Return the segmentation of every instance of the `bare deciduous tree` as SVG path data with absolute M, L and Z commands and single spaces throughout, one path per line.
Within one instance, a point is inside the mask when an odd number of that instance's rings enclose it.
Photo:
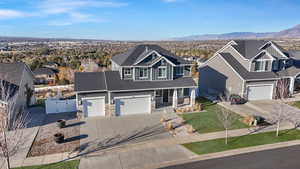
M 236 122 L 237 118 L 237 116 L 233 114 L 230 110 L 227 109 L 222 106 L 217 106 L 217 110 L 216 111 L 217 117 L 219 121 L 222 125 L 222 126 L 225 130 L 225 144 L 228 144 L 228 130 L 232 128 L 233 124 Z M 228 100 L 228 96 L 226 95 L 224 96 L 220 96 L 221 101 L 223 102 L 227 102 Z
M 0 79 L 0 107 L 0 154 L 6 161 L 7 169 L 10 169 L 10 158 L 15 155 L 24 142 L 23 130 L 26 126 L 28 121 L 27 114 L 23 111 L 24 109 L 20 110 L 16 110 L 16 100 L 18 96 L 18 88 L 14 85 L 6 81 Z
M 276 136 L 279 136 L 280 126 L 282 122 L 288 120 L 290 115 L 291 115 L 291 112 L 287 112 L 290 110 L 287 108 L 287 104 L 286 106 L 283 100 L 289 96 L 289 80 L 287 79 L 280 79 L 279 81 L 278 79 L 276 90 L 276 98 L 279 100 L 277 100 L 279 103 L 275 105 L 274 106 L 274 110 L 271 114 L 271 117 L 270 122 L 276 124 Z

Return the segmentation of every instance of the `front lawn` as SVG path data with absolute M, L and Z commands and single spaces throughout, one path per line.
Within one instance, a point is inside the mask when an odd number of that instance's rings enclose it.
M 203 104 L 204 108 L 206 111 L 194 113 L 184 114 L 182 116 L 186 123 L 192 125 L 195 130 L 199 133 L 206 133 L 219 131 L 223 131 L 224 129 L 217 116 L 216 111 L 218 105 L 211 102 L 206 99 L 201 98 L 199 102 Z M 237 114 L 234 115 L 236 115 L 238 120 L 235 122 L 231 129 L 237 129 L 249 127 L 247 125 L 241 122 L 242 117 Z
M 229 141 L 227 145 L 225 144 L 225 140 L 224 138 L 220 139 L 211 140 L 192 143 L 184 144 L 183 146 L 197 154 L 205 154 L 235 149 L 248 147 L 261 145 L 268 144 L 276 143 L 300 139 L 300 131 L 296 129 L 292 130 L 287 130 L 281 131 L 280 136 L 276 137 L 276 131 L 263 133 L 242 136 L 229 138 Z
M 73 161 L 69 161 L 56 163 L 44 165 L 32 166 L 23 167 L 13 168 L 16 169 L 78 169 L 79 167 L 80 160 L 71 160 Z

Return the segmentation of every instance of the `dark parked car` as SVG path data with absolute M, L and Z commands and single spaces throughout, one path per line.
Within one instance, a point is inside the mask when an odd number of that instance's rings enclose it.
M 229 99 L 230 99 L 230 103 L 233 104 L 244 104 L 248 101 L 247 100 L 238 95 L 231 95 Z

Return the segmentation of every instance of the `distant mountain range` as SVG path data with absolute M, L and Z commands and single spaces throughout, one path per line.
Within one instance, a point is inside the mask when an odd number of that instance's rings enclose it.
M 292 28 L 288 29 L 278 32 L 254 33 L 256 32 L 236 32 L 221 34 L 212 34 L 196 35 L 183 37 L 171 38 L 170 40 L 184 41 L 203 40 L 219 40 L 238 39 L 265 39 L 269 38 L 269 39 L 288 38 L 300 38 L 300 24 Z

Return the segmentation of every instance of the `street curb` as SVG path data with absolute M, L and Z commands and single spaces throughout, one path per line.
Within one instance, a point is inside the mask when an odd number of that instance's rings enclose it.
M 219 158 L 226 157 L 243 154 L 249 153 L 262 151 L 275 149 L 288 147 L 298 145 L 300 145 L 300 140 L 294 140 L 296 141 L 291 141 L 283 142 L 272 144 L 268 144 L 256 146 L 249 147 L 231 150 L 221 152 L 206 154 L 202 155 L 198 155 L 197 157 L 194 156 L 188 159 L 164 162 L 164 163 L 154 165 L 150 166 L 145 166 L 144 169 L 153 169 L 165 167 L 168 167 L 181 164 L 207 160 Z

